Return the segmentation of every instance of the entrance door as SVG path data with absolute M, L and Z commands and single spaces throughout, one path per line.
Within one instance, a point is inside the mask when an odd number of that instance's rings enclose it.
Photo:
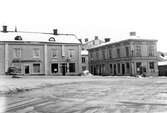
M 62 74 L 65 75 L 66 75 L 67 69 L 67 64 L 66 63 L 62 63 Z
M 126 74 L 125 73 L 125 64 L 122 64 L 122 75 Z
M 29 74 L 29 66 L 27 66 L 29 65 L 25 66 L 25 74 Z

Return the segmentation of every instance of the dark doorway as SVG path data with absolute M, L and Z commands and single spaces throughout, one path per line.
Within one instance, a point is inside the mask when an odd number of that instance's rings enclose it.
M 51 72 L 53 73 L 57 73 L 58 71 L 58 64 L 57 63 L 53 63 L 52 65 L 51 63 Z
M 25 74 L 29 74 L 29 66 L 27 66 L 29 65 L 25 66 Z
M 116 64 L 114 64 L 114 75 L 116 75 Z
M 122 64 L 122 75 L 126 74 L 125 73 L 125 64 Z
M 62 73 L 65 77 L 67 70 L 67 64 L 66 63 L 62 63 Z

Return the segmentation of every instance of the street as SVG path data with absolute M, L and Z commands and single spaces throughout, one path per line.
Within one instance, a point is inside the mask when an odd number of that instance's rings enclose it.
M 12 93 L 5 94 L 6 98 L 6 113 L 167 113 L 167 78 L 163 77 L 156 78 L 152 77 L 148 78 L 121 77 L 73 77 L 75 78 L 69 77 L 57 77 L 54 81 L 70 81 L 68 82 L 60 82 L 56 84 L 48 85 L 44 87 L 36 88 L 28 91 L 20 92 L 12 94 Z M 18 81 L 22 81 L 20 78 Z M 49 79 L 48 82 L 49 84 Z

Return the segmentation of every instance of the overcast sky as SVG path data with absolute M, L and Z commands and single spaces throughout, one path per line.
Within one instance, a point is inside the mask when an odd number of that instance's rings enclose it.
M 136 31 L 137 35 L 141 37 L 150 37 L 158 40 L 158 50 L 165 51 L 167 52 L 166 40 L 167 38 L 167 4 L 166 0 L 0 0 L 0 25 L 8 25 L 10 29 L 14 30 L 14 26 L 17 26 L 18 30 L 23 31 L 31 31 L 52 32 L 52 28 L 57 28 L 59 33 L 74 33 L 80 38 L 84 39 L 85 38 L 93 39 L 96 34 L 100 39 L 106 38 L 110 38 L 114 40 L 119 39 L 124 39 L 124 37 L 128 36 L 130 31 Z

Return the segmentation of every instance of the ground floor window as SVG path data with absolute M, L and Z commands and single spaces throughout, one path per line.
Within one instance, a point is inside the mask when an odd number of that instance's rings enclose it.
M 154 69 L 154 62 L 149 62 L 149 65 L 150 69 Z
M 82 71 L 85 71 L 86 70 L 86 66 L 82 66 Z
M 140 73 L 141 72 L 140 68 L 141 70 L 141 62 L 136 62 L 136 69 L 137 73 Z
M 58 71 L 58 64 L 57 63 L 53 63 L 52 65 L 51 63 L 51 72 L 53 73 L 57 73 Z
M 40 64 L 33 64 L 33 72 L 36 73 L 40 73 Z
M 75 63 L 69 63 L 69 72 L 75 72 Z

